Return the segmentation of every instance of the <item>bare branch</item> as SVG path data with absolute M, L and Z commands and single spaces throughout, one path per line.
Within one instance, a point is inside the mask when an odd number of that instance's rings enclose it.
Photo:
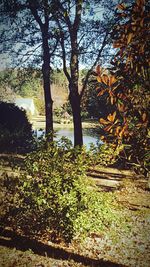
M 63 30 L 58 19 L 56 17 L 56 22 L 60 31 L 60 41 L 58 37 L 58 39 L 60 43 L 62 50 L 62 54 L 63 66 L 63 70 L 69 82 L 71 81 L 71 78 L 69 73 L 67 69 L 66 62 L 67 61 L 66 58 L 66 54 L 65 43 L 65 39 Z
M 35 5 L 33 1 L 32 0 L 28 0 L 29 6 L 30 9 L 35 19 L 38 23 L 41 29 L 42 30 L 44 26 L 44 25 L 41 20 L 41 19 L 38 14 L 37 9 L 36 10 Z
M 104 47 L 105 47 L 108 35 L 109 35 L 109 31 L 107 31 L 103 40 L 103 42 L 99 51 L 96 59 L 94 63 L 89 70 L 86 75 L 85 79 L 83 83 L 82 89 L 80 93 L 80 99 L 81 99 L 83 95 L 87 85 L 88 81 L 89 78 L 93 69 L 97 64 L 98 62 Z

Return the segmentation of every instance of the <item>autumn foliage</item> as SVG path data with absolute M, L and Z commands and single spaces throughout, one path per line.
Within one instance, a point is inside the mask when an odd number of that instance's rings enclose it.
M 111 63 L 112 67 L 106 70 L 100 66 L 96 67 L 97 79 L 99 85 L 97 89 L 99 96 L 107 95 L 107 104 L 112 105 L 114 111 L 105 118 L 100 118 L 100 123 L 105 132 L 105 135 L 101 138 L 107 142 L 112 142 L 117 146 L 123 146 L 121 157 L 126 161 L 134 163 L 134 165 L 142 166 L 147 169 L 147 165 L 149 152 L 148 151 L 148 144 L 149 138 L 148 134 L 149 116 L 148 109 L 150 96 L 149 91 L 150 56 L 149 49 L 149 41 L 150 16 L 148 3 L 143 0 L 136 0 L 134 4 L 126 6 L 124 3 L 117 5 L 117 15 L 118 21 L 112 32 L 113 46 L 117 51 L 115 56 Z

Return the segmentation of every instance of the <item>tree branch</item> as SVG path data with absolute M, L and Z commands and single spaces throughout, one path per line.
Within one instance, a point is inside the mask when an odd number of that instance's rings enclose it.
M 104 47 L 105 47 L 108 35 L 109 35 L 109 31 L 107 31 L 103 40 L 103 42 L 99 51 L 96 59 L 94 63 L 87 73 L 85 79 L 83 83 L 82 89 L 80 93 L 80 99 L 81 99 L 83 95 L 87 85 L 88 81 L 89 78 L 93 69 L 97 64 L 102 52 Z
M 42 31 L 44 26 L 44 25 L 41 20 L 39 16 L 36 7 L 35 9 L 35 5 L 33 1 L 32 0 L 28 0 L 29 6 L 29 10 L 30 8 L 31 12 L 33 15 L 35 19 L 39 25 L 41 29 Z
M 62 54 L 63 66 L 63 70 L 69 82 L 71 81 L 71 78 L 69 73 L 67 69 L 66 62 L 66 54 L 65 43 L 64 32 L 62 28 L 58 19 L 56 17 L 56 22 L 58 26 L 60 33 L 60 41 L 58 36 L 58 40 L 59 40 L 62 50 Z

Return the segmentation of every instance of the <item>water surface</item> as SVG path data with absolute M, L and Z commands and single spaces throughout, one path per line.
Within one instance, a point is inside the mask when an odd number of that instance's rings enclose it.
M 90 146 L 90 144 L 92 144 L 96 145 L 101 142 L 98 135 L 94 134 L 94 130 L 89 132 L 87 129 L 83 129 L 83 140 L 84 146 L 85 144 L 88 149 Z M 63 136 L 68 138 L 72 143 L 73 145 L 74 141 L 74 136 L 73 129 L 69 128 L 64 128 L 66 129 L 59 128 L 61 129 L 57 129 L 56 133 L 56 137 L 53 139 L 58 140 Z M 39 129 L 35 130 L 36 135 L 38 138 L 42 135 L 44 134 L 44 130 L 37 130 Z

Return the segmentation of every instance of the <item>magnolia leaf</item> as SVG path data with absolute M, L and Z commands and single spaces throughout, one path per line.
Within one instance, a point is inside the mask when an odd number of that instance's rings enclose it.
M 123 13 L 119 13 L 118 16 L 123 17 L 127 17 L 128 15 L 122 12 Z
M 144 78 L 146 78 L 145 71 L 145 69 L 142 65 L 141 70 Z
M 118 136 L 122 138 L 123 136 L 124 130 L 123 129 L 119 132 Z
M 142 114 L 142 118 L 143 122 L 145 122 L 147 118 L 147 114 L 145 112 Z
M 129 44 L 130 43 L 133 36 L 133 33 L 129 33 L 127 39 L 127 44 Z
M 119 104 L 118 102 L 118 110 L 121 112 L 125 112 L 126 108 L 123 104 Z
M 97 81 L 101 83 L 102 83 L 102 80 L 100 76 L 97 76 Z
M 132 31 L 136 31 L 137 29 L 137 27 L 136 26 L 132 26 Z
M 112 91 L 115 91 L 118 87 L 120 85 L 118 85 L 114 87 L 113 86 Z
M 103 74 L 101 78 L 104 84 L 105 83 L 107 86 L 109 83 L 109 79 L 108 75 L 104 74 Z
M 113 114 L 113 122 L 116 116 L 116 110 Z
M 98 96 L 102 96 L 106 91 L 107 90 L 102 90 L 96 95 Z
M 119 138 L 120 136 L 122 139 L 123 135 L 126 136 L 130 133 L 127 131 L 128 126 L 127 122 L 123 127 L 119 134 Z
M 112 119 L 113 117 L 110 113 L 107 117 L 107 119 L 111 122 L 114 120 Z
M 128 157 L 129 162 L 130 161 L 132 156 L 132 155 L 131 153 Z
M 115 104 L 114 103 L 114 97 L 112 95 L 110 99 L 111 105 Z
M 113 125 L 108 125 L 108 126 L 103 129 L 108 132 L 112 129 Z
M 99 120 L 101 124 L 104 124 L 105 125 L 110 123 L 102 118 L 99 119 L 101 120 Z
M 136 128 L 140 129 L 143 125 L 142 123 L 138 123 L 137 125 L 136 123 Z
M 110 75 L 112 76 L 109 76 L 109 86 L 113 85 L 117 80 L 114 75 Z
M 109 94 L 112 98 L 114 96 L 113 92 L 111 91 L 113 90 L 109 90 Z
M 117 7 L 119 10 L 125 10 L 126 8 L 125 4 L 121 3 L 123 4 L 118 4 Z
M 140 22 L 140 26 L 143 27 L 144 25 L 144 20 L 143 18 Z
M 110 113 L 107 117 L 107 118 L 110 122 L 114 122 L 114 120 L 116 116 L 116 111 L 111 115 Z
M 127 130 L 125 131 L 124 132 L 124 136 L 128 137 L 127 136 L 129 135 L 129 131 Z
M 118 119 L 114 121 L 114 124 L 117 124 L 119 121 L 119 119 Z
M 116 134 L 118 135 L 121 129 L 121 126 L 118 126 L 116 129 Z

